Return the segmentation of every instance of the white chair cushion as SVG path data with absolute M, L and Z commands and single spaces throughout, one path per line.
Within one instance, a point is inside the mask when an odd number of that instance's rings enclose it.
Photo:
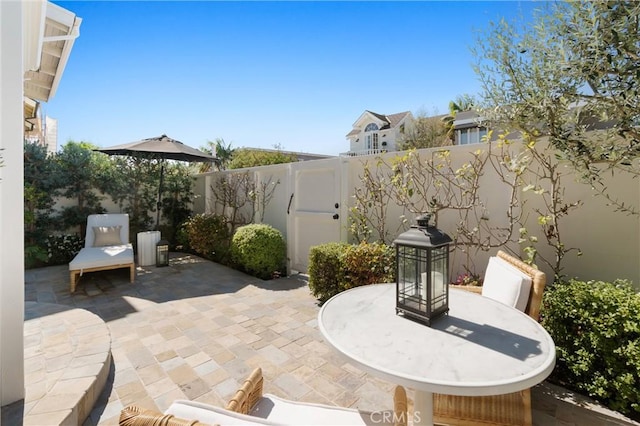
M 222 426 L 231 425 L 280 425 L 280 424 L 269 420 L 242 414 L 198 402 L 185 400 L 175 400 L 165 412 L 165 414 L 171 414 L 179 418 L 191 420 L 198 420 L 199 422 L 213 425 L 218 424 Z
M 251 408 L 250 415 L 285 424 L 294 425 L 383 425 L 393 420 L 393 412 L 380 412 L 370 413 L 347 408 L 286 400 L 270 394 L 266 394 Z
M 134 254 L 132 244 L 126 244 L 124 245 L 82 248 L 80 251 L 69 264 L 69 270 L 79 270 L 117 265 L 122 264 L 130 264 L 134 262 Z
M 85 248 L 94 247 L 94 234 L 93 227 L 104 227 L 121 226 L 120 233 L 120 244 L 125 244 L 129 243 L 129 214 L 112 213 L 107 214 L 92 214 L 87 217 L 87 224 L 85 236 Z
M 498 257 L 490 257 L 483 283 L 482 291 L 482 295 L 500 302 L 524 312 L 527 304 L 531 287 L 531 278 L 513 266 Z

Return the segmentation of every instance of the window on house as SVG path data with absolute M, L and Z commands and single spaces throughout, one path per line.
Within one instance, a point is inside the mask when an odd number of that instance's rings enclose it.
M 366 135 L 365 136 L 365 149 L 369 150 L 370 148 L 375 150 L 379 149 L 378 138 L 378 134 L 377 132 L 379 129 L 378 125 L 374 123 L 369 123 L 365 128 Z
M 405 123 L 401 124 L 399 129 L 400 133 L 400 134 L 404 134 L 405 132 L 405 124 L 403 124 Z
M 462 129 L 456 130 L 456 140 L 458 145 L 476 144 L 481 142 L 484 140 L 482 139 L 487 133 L 487 129 L 483 127 L 478 128 L 476 127 L 474 128 Z
M 378 138 L 378 134 L 376 133 L 372 133 L 367 135 L 366 136 L 366 144 L 365 148 L 368 149 L 372 149 L 376 150 L 379 149 Z

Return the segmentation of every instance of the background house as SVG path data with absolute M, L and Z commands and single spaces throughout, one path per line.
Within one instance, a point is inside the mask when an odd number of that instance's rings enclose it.
M 408 127 L 413 125 L 414 118 L 412 114 L 408 111 L 387 115 L 377 113 L 367 110 L 353 123 L 353 128 L 346 136 L 350 143 L 350 147 L 349 151 L 339 155 L 344 156 L 349 156 L 372 155 L 397 150 L 397 144 L 408 129 Z
M 467 111 L 461 111 L 456 114 L 453 123 L 454 131 L 455 145 L 463 145 L 474 144 L 483 142 L 483 138 L 487 133 L 487 128 L 481 124 L 481 118 L 477 112 L 472 110 Z

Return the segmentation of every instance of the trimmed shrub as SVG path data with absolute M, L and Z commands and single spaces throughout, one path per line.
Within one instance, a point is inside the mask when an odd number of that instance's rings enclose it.
M 567 283 L 559 284 L 545 292 L 542 313 L 542 323 L 555 341 L 557 352 L 557 363 L 550 379 L 565 387 L 593 397 L 612 409 L 640 420 L 640 295 L 633 290 L 628 282 L 621 280 L 612 282 L 584 282 L 573 280 Z
M 344 281 L 342 285 L 342 290 L 360 286 L 378 283 L 395 282 L 395 249 L 382 243 L 373 243 L 361 242 L 360 244 L 349 246 L 344 254 Z
M 46 238 L 45 243 L 47 250 L 47 263 L 50 265 L 59 265 L 69 263 L 84 246 L 84 241 L 79 235 L 75 234 L 71 235 L 50 235 Z
M 343 282 L 344 269 L 343 256 L 345 252 L 350 246 L 350 244 L 333 242 L 319 245 L 311 247 L 309 253 L 309 264 L 308 271 L 309 279 L 308 284 L 313 295 L 322 302 L 327 300 L 344 289 L 341 286 Z
M 265 280 L 273 278 L 273 276 L 285 272 L 286 250 L 286 244 L 281 232 L 271 226 L 264 224 L 250 224 L 238 228 L 232 238 L 231 247 L 231 256 L 232 262 L 242 270 L 252 275 Z
M 393 248 L 382 243 L 369 243 L 363 242 L 357 245 L 345 243 L 329 243 L 311 247 L 309 257 L 309 286 L 312 294 L 322 302 L 343 291 L 358 286 L 395 281 L 395 252 Z
M 227 264 L 228 260 L 230 240 L 230 232 L 227 220 L 224 216 L 213 214 L 198 214 L 187 220 L 183 226 L 184 231 L 187 235 L 188 245 L 193 251 L 206 258 L 223 264 Z

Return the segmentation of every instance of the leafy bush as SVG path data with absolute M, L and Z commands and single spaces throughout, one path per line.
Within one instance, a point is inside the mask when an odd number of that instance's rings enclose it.
M 261 279 L 271 279 L 275 273 L 284 273 L 286 256 L 286 244 L 282 235 L 279 231 L 271 226 L 264 224 L 250 224 L 238 228 L 232 238 L 231 247 L 231 258 L 233 263 L 246 272 Z
M 79 235 L 75 234 L 71 235 L 50 235 L 46 238 L 45 243 L 47 251 L 47 263 L 50 265 L 57 265 L 69 263 L 84 246 L 84 241 Z
M 190 245 L 189 240 L 189 235 L 187 229 L 187 224 L 188 220 L 179 225 L 176 231 L 175 238 L 175 245 L 173 248 L 177 251 L 192 252 L 193 250 Z
M 373 243 L 361 242 L 359 245 L 350 245 L 344 254 L 344 281 L 342 285 L 343 290 L 359 286 L 378 283 L 395 282 L 395 249 L 382 243 Z
M 309 266 L 308 268 L 309 280 L 308 284 L 313 295 L 322 302 L 327 300 L 334 295 L 345 289 L 341 287 L 343 282 L 344 266 L 343 258 L 345 251 L 351 246 L 346 243 L 328 243 L 311 247 L 309 253 Z
M 583 282 L 573 280 L 567 283 L 557 285 L 545 292 L 542 312 L 543 324 L 555 341 L 557 352 L 557 365 L 550 379 L 566 387 L 588 395 L 602 402 L 612 409 L 640 420 L 640 294 L 636 293 L 626 281 L 618 280 L 612 283 L 604 282 Z
M 198 214 L 186 221 L 183 227 L 188 239 L 188 243 L 189 247 L 199 254 L 208 259 L 224 264 L 228 263 L 229 248 L 230 242 L 230 233 L 228 223 L 224 216 L 212 214 Z
M 345 243 L 329 243 L 311 247 L 309 257 L 309 286 L 314 296 L 323 302 L 342 291 L 355 287 L 370 284 L 395 281 L 395 252 L 391 247 L 381 243 L 369 243 L 363 242 L 357 245 L 353 245 Z

